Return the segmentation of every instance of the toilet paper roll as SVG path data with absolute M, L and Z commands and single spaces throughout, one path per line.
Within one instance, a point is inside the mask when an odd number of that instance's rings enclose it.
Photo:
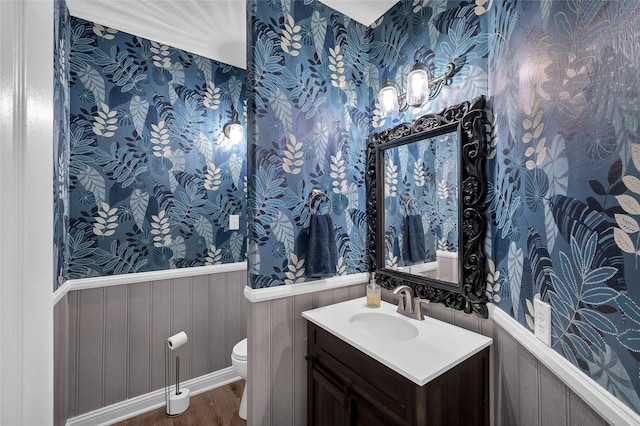
M 172 336 L 167 339 L 167 344 L 169 348 L 169 349 L 173 350 L 181 346 L 186 343 L 187 343 L 187 334 L 183 331 L 180 332 Z
M 166 413 L 171 416 L 175 416 L 179 415 L 183 413 L 189 408 L 190 400 L 190 390 L 187 388 L 180 388 L 180 394 L 176 395 L 174 391 L 171 392 L 167 406 Z

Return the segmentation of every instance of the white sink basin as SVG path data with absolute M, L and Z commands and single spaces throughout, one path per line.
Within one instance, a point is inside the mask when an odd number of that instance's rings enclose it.
M 371 308 L 366 306 L 366 298 L 363 297 L 302 312 L 303 317 L 319 326 L 420 386 L 428 382 L 491 344 L 491 339 L 481 335 L 435 319 L 427 316 L 421 322 L 396 313 L 397 306 L 382 300 L 380 308 Z
M 349 323 L 360 332 L 369 336 L 376 337 L 393 341 L 401 341 L 413 339 L 418 336 L 419 332 L 417 328 L 412 324 L 399 317 L 383 313 L 373 312 L 359 313 L 351 316 Z

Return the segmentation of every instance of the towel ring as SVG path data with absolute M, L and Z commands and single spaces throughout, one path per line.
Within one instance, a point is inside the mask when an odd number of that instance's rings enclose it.
M 415 210 L 412 211 L 416 214 L 420 213 L 420 206 L 419 202 L 416 198 L 408 197 L 410 196 L 405 196 L 405 210 L 406 214 L 410 214 L 411 210 L 412 202 L 414 203 Z
M 326 197 L 329 203 L 329 212 L 331 212 L 333 208 L 331 198 L 324 192 L 316 188 L 311 191 L 311 198 L 309 204 L 311 212 L 318 215 L 319 211 L 318 210 L 313 208 L 313 204 L 315 199 L 318 198 Z

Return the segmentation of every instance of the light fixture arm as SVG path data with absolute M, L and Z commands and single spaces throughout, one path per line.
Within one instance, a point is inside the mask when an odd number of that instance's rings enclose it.
M 429 95 L 429 99 L 432 99 L 439 94 L 443 86 L 448 84 L 449 80 L 453 76 L 455 69 L 455 64 L 450 62 L 446 66 L 445 72 L 441 76 L 435 77 L 429 81 L 429 87 L 430 91 Z

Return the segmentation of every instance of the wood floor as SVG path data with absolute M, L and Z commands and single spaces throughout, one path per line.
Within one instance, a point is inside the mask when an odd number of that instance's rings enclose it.
M 170 418 L 165 417 L 165 406 L 160 408 L 140 415 L 115 424 L 114 426 L 154 426 L 158 425 L 167 426 L 201 426 L 246 426 L 247 422 L 238 416 L 238 410 L 245 382 L 242 380 L 190 397 L 190 406 L 180 417 Z

